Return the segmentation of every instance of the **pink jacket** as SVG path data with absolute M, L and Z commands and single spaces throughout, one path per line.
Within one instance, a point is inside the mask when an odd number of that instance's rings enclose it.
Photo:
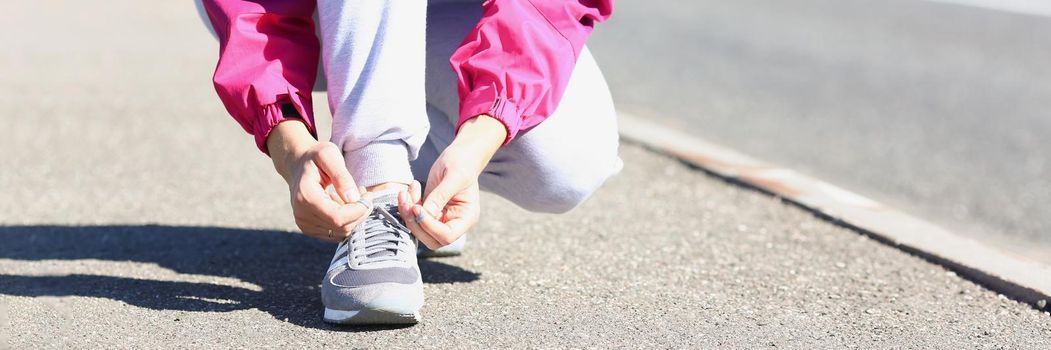
M 539 124 L 555 111 L 580 52 L 595 23 L 606 20 L 613 11 L 613 0 L 489 0 L 483 3 L 483 16 L 449 60 L 458 78 L 458 90 L 461 101 L 458 127 L 467 120 L 481 114 L 487 114 L 501 121 L 508 130 L 507 143 L 520 131 Z M 287 118 L 301 118 L 316 138 L 310 92 L 318 70 L 319 46 L 312 18 L 316 5 L 315 0 L 204 0 L 205 7 L 220 40 L 220 56 L 213 79 L 216 90 L 227 110 L 245 130 L 255 136 L 257 146 L 265 153 L 267 136 L 272 128 Z

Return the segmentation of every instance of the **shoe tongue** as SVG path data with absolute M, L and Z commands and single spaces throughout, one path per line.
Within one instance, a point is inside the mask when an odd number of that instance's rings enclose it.
M 401 219 L 397 209 L 398 205 L 398 195 L 399 191 L 395 190 L 387 190 L 375 194 L 372 201 L 373 202 L 374 210 L 385 210 L 401 222 Z M 397 255 L 395 250 L 382 250 L 369 255 L 370 258 L 372 258 Z M 375 238 L 379 239 L 384 238 L 389 235 L 385 234 Z M 369 220 L 384 220 L 375 216 Z M 391 235 L 398 233 L 391 232 Z
M 396 208 L 398 204 L 398 190 L 387 190 L 374 194 L 372 201 L 375 207 L 390 207 L 392 206 Z

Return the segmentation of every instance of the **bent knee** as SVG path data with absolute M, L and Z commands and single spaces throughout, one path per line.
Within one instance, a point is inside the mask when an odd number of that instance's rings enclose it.
M 511 200 L 524 209 L 534 212 L 561 214 L 568 212 L 581 205 L 588 199 L 610 178 L 620 171 L 620 163 L 604 172 L 591 171 L 590 174 L 569 174 L 570 176 L 557 179 L 539 179 L 531 186 L 523 186 L 527 192 L 519 198 L 515 198 Z
M 523 201 L 518 204 L 525 209 L 534 212 L 557 214 L 564 214 L 576 208 L 586 201 L 595 191 L 598 187 L 591 188 L 587 187 L 563 187 L 537 193 L 541 195 L 529 201 Z

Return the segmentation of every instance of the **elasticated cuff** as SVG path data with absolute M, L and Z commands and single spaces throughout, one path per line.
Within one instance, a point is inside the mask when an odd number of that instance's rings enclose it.
M 317 140 L 317 132 L 312 113 L 311 102 L 309 97 L 301 99 L 297 93 L 289 91 L 288 95 L 284 95 L 278 98 L 277 102 L 261 106 L 261 115 L 254 127 L 253 133 L 258 148 L 265 154 L 270 155 L 267 146 L 267 140 L 270 132 L 280 123 L 289 120 L 301 120 L 306 126 L 313 137 Z M 299 115 L 286 115 L 282 108 L 287 108 L 290 106 Z
M 505 145 L 515 137 L 519 131 L 522 119 L 517 106 L 513 101 L 497 96 L 495 86 L 484 86 L 473 91 L 461 100 L 460 116 L 456 128 L 457 134 L 460 128 L 466 121 L 483 114 L 488 115 L 499 121 L 505 126 L 507 133 L 506 139 L 503 144 Z
M 389 182 L 395 182 L 409 184 L 414 180 L 410 166 L 408 145 L 399 139 L 390 141 L 375 141 L 361 148 L 350 151 L 343 150 L 347 167 L 357 185 L 367 187 Z

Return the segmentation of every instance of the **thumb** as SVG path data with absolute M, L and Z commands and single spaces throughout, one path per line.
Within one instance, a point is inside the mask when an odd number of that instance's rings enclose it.
M 347 169 L 342 154 L 334 144 L 329 143 L 319 151 L 315 162 L 319 169 L 328 176 L 338 193 L 345 203 L 353 203 L 358 201 L 361 195 L 353 178 Z
M 463 189 L 459 181 L 455 181 L 455 177 L 451 176 L 445 176 L 430 190 L 423 202 L 423 208 L 435 218 L 441 220 L 444 208 L 452 197 Z M 429 181 L 428 186 L 431 186 L 432 182 Z

